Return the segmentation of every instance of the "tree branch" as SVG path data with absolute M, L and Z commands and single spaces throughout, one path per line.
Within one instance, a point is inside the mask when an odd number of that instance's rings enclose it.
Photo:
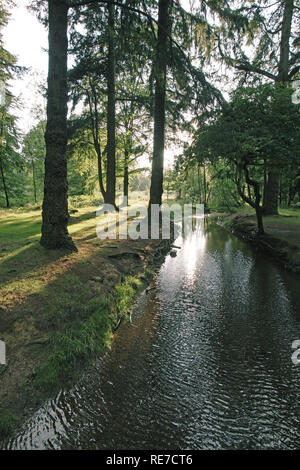
M 254 66 L 249 63 L 245 63 L 245 64 L 240 63 L 234 66 L 237 70 L 241 70 L 247 72 L 251 72 L 259 74 L 267 77 L 274 81 L 277 81 L 278 77 L 275 75 L 269 72 Z

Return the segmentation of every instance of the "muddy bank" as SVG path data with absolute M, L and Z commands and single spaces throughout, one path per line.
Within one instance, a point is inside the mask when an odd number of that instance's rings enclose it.
M 1 340 L 5 341 L 7 349 L 7 364 L 0 367 L 0 440 L 6 438 L 40 406 L 44 401 L 55 393 L 59 388 L 71 386 L 85 367 L 108 347 L 114 331 L 119 327 L 121 322 L 130 318 L 131 306 L 138 293 L 150 283 L 170 248 L 171 242 L 167 240 L 109 240 L 103 241 L 87 239 L 78 244 L 79 254 L 49 253 L 52 261 L 48 263 L 45 276 L 37 268 L 34 274 L 30 273 L 31 281 L 34 276 L 44 286 L 36 293 L 22 297 L 22 289 L 18 292 L 14 291 L 15 298 L 9 295 L 3 298 L 0 321 Z
M 275 227 L 269 226 L 265 224 L 266 233 L 262 236 L 258 236 L 257 231 L 257 225 L 254 216 L 234 215 L 232 216 L 223 217 L 219 219 L 220 223 L 238 237 L 250 243 L 259 250 L 267 253 L 287 270 L 296 273 L 300 273 L 300 248 L 299 244 L 293 243 L 285 239 L 276 236 L 278 232 Z M 299 231 L 298 226 L 294 226 L 290 231 Z

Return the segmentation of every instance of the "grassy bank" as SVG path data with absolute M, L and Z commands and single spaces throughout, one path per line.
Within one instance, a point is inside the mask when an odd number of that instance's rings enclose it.
M 265 232 L 264 236 L 257 237 L 257 226 L 255 212 L 249 208 L 246 209 L 222 218 L 223 223 L 226 228 L 232 231 L 238 236 L 249 241 L 263 251 L 268 253 L 288 270 L 296 273 L 300 273 L 300 209 L 279 209 L 279 216 L 267 216 L 263 217 Z
M 108 347 L 114 331 L 121 321 L 127 318 L 136 294 L 150 280 L 168 248 L 168 243 L 157 240 L 100 240 L 95 233 L 97 220 L 95 215 L 96 207 L 82 207 L 71 214 L 69 230 L 78 248 L 78 253 L 69 254 L 61 250 L 46 251 L 39 243 L 41 224 L 40 210 L 2 211 L 0 217 L 0 339 L 7 344 L 7 365 L 0 367 L 0 435 L 2 439 L 27 418 L 47 398 L 51 396 L 60 388 L 74 383 L 83 368 Z

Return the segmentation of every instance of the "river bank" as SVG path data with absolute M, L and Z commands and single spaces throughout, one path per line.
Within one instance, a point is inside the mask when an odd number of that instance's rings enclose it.
M 150 289 L 138 297 L 132 312 L 132 323 L 125 324 L 115 333 L 110 349 L 82 374 L 74 386 L 57 394 L 45 403 L 3 447 L 10 450 L 146 450 L 152 451 L 166 450 L 296 450 L 299 446 L 299 430 L 300 368 L 291 361 L 293 340 L 300 338 L 300 302 L 299 279 L 275 264 L 270 257 L 259 252 L 208 218 L 199 218 L 185 237 L 180 236 L 173 242 L 177 249 L 177 256 L 167 255 Z
M 300 273 L 300 210 L 284 210 L 277 216 L 267 216 L 263 218 L 265 230 L 264 236 L 257 236 L 257 225 L 255 215 L 247 213 L 237 213 L 220 217 L 220 221 L 223 226 L 240 238 L 247 241 L 258 249 L 268 254 L 279 263 L 287 270 L 294 273 Z
M 95 208 L 81 208 L 72 214 L 70 221 L 70 231 L 79 251 L 71 254 L 59 250 L 47 251 L 39 245 L 41 221 L 40 213 L 35 210 L 16 214 L 10 213 L 0 218 L 0 246 L 1 282 L 0 295 L 1 301 L 0 314 L 0 339 L 6 343 L 7 365 L 0 365 L 1 388 L 0 393 L 0 440 L 8 436 L 40 406 L 42 402 L 62 387 L 72 384 L 83 369 L 108 348 L 112 335 L 122 321 L 129 318 L 132 305 L 137 294 L 150 282 L 170 248 L 170 240 L 99 240 L 95 232 Z

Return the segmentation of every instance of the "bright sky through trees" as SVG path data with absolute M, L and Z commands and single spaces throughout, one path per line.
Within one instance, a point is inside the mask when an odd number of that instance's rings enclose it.
M 3 31 L 3 36 L 7 49 L 18 58 L 18 65 L 31 68 L 32 73 L 26 74 L 23 78 L 14 80 L 11 84 L 12 90 L 15 96 L 19 97 L 22 109 L 17 112 L 19 119 L 19 126 L 22 132 L 28 132 L 34 121 L 32 114 L 32 109 L 37 104 L 41 105 L 42 101 L 38 102 L 36 94 L 36 82 L 46 82 L 48 63 L 47 49 L 48 45 L 48 33 L 44 26 L 40 23 L 36 17 L 27 10 L 30 0 L 15 0 L 16 7 L 11 10 L 11 17 L 8 25 Z M 165 155 L 165 166 L 169 168 L 172 163 L 174 154 L 180 154 L 182 149 L 181 148 L 174 151 L 174 149 L 167 149 Z M 149 164 L 145 159 L 140 159 L 141 166 L 146 166 Z M 181 4 L 188 8 L 189 0 L 184 0 Z
M 23 132 L 27 132 L 33 123 L 33 119 L 31 115 L 31 109 L 36 103 L 36 93 L 34 81 L 43 81 L 46 79 L 48 62 L 47 51 L 47 32 L 38 19 L 28 12 L 27 7 L 30 0 L 16 0 L 17 6 L 11 10 L 11 15 L 8 25 L 3 31 L 3 36 L 5 44 L 8 50 L 18 58 L 18 65 L 31 68 L 31 73 L 26 75 L 20 79 L 15 79 L 11 84 L 13 94 L 19 98 L 22 108 L 17 113 L 20 117 L 19 122 L 19 126 Z M 32 76 L 32 72 L 36 77 L 34 80 Z

